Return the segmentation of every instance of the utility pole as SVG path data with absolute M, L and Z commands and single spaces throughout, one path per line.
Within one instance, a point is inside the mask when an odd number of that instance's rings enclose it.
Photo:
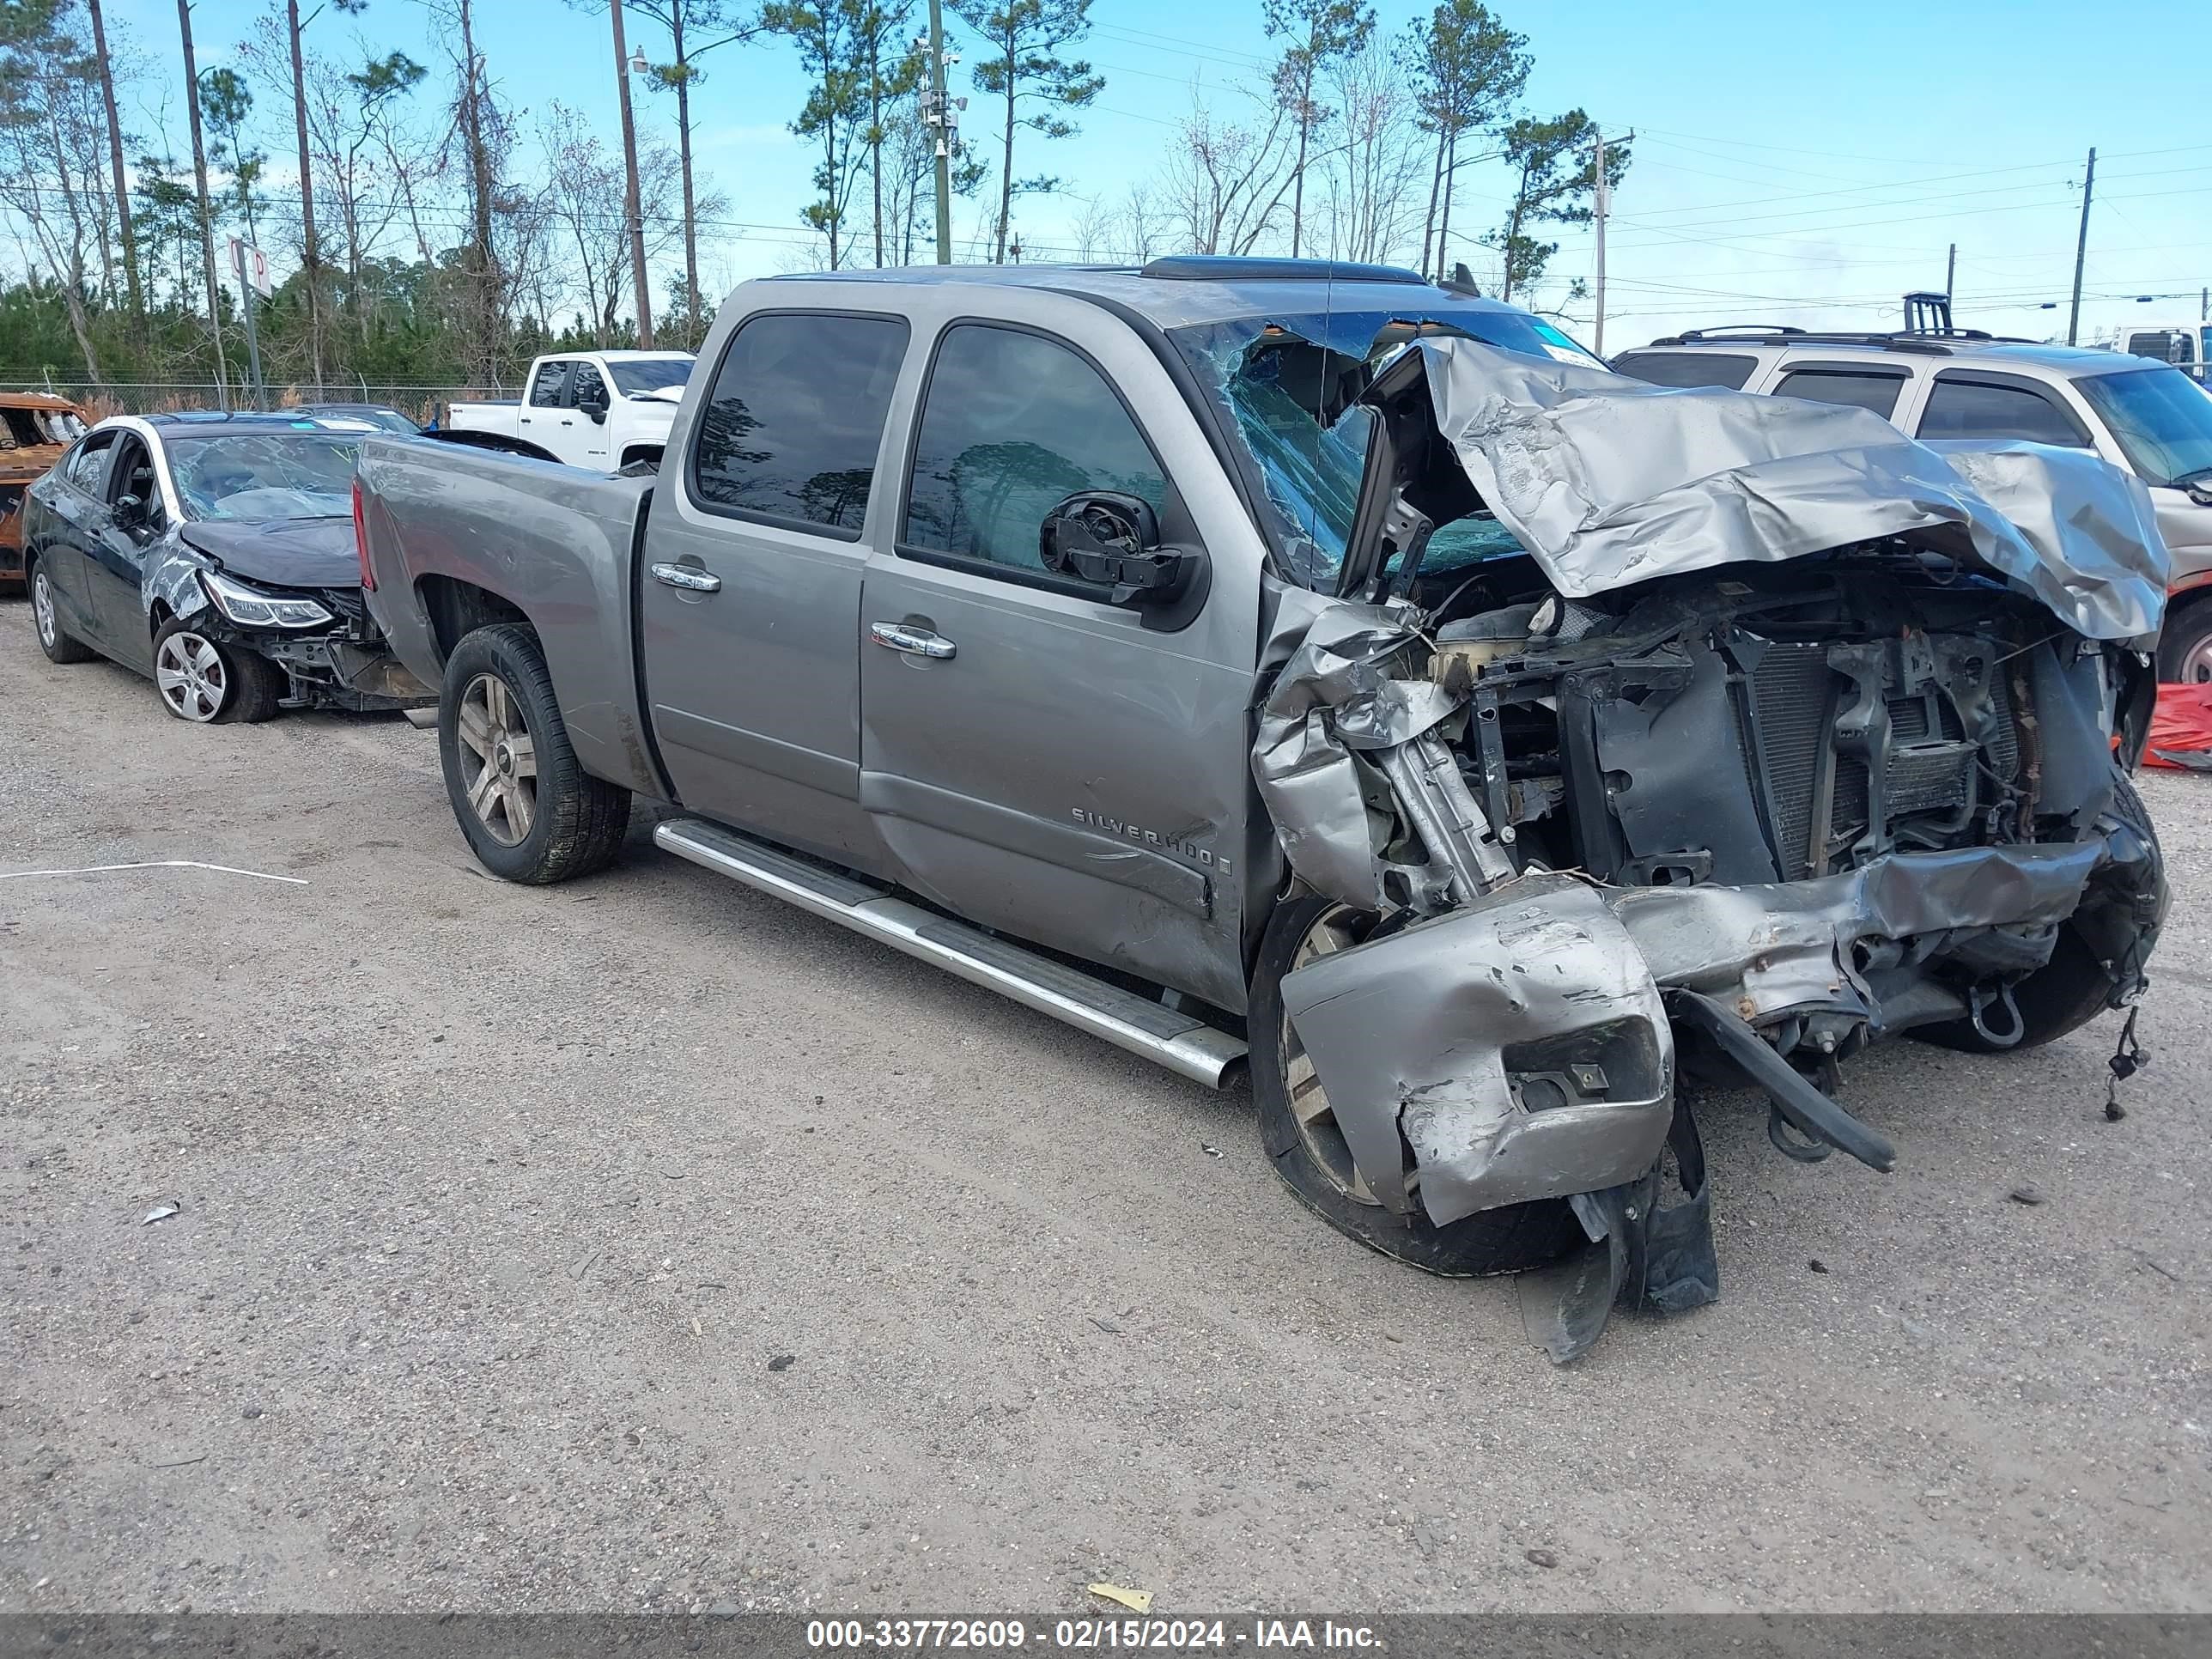
M 1947 264 L 1947 276 L 1944 292 L 1947 301 L 1952 300 L 1955 294 L 1956 245 L 1954 241 L 1949 245 Z
M 927 124 L 935 128 L 934 161 L 936 260 L 939 265 L 951 264 L 951 146 L 957 129 L 946 95 L 945 51 L 940 0 L 929 0 L 928 55 L 929 62 L 929 107 L 925 115 Z
M 2073 283 L 2067 343 L 2070 346 L 2077 343 L 2080 307 L 2097 150 L 2093 146 L 2088 153 Z
M 630 91 L 628 82 L 630 68 L 624 37 L 623 0 L 609 0 L 625 163 L 625 206 L 629 240 L 639 349 L 650 350 L 653 346 L 649 286 L 642 227 L 638 161 Z
M 1594 283 L 1595 313 L 1594 329 L 1594 353 L 1602 359 L 1606 306 L 1606 228 L 1609 204 L 1606 177 L 1605 149 L 1601 129 L 1594 129 L 1594 194 L 1595 216 Z
M 301 37 L 303 27 L 299 14 L 299 0 L 287 0 L 287 28 L 292 65 L 301 210 L 301 227 L 308 339 L 312 372 L 319 399 L 324 393 L 319 285 L 319 254 L 313 196 L 313 167 L 309 142 Z
M 212 210 L 209 196 L 199 94 L 189 0 L 178 0 L 194 164 L 204 274 L 216 368 L 218 407 L 226 410 L 230 407 L 220 315 L 220 290 L 212 239 Z

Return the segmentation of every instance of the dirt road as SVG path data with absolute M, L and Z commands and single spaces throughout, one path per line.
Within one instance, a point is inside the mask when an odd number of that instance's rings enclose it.
M 2208 781 L 2148 779 L 2179 890 L 2142 1033 L 2157 1056 L 2118 1124 L 2100 1114 L 2114 1019 L 2042 1053 L 1991 1062 L 1900 1044 L 1855 1066 L 1847 1099 L 1903 1149 L 1896 1175 L 1781 1159 L 1747 1096 L 1708 1099 L 1723 1299 L 1674 1322 L 1620 1319 L 1584 1363 L 1556 1371 L 1524 1340 L 1510 1284 L 1439 1282 L 1360 1250 L 1303 1212 L 1263 1166 L 1247 1094 L 1218 1096 L 651 849 L 641 834 L 613 872 L 563 890 L 509 887 L 477 872 L 448 816 L 431 736 L 396 721 L 289 716 L 262 727 L 185 728 L 120 669 L 47 665 L 20 602 L 0 603 L 0 872 L 178 858 L 293 879 L 174 868 L 0 881 L 0 1610 L 727 1607 L 1088 1610 L 1091 1579 L 1153 1589 L 1158 1608 L 2212 1608 L 2212 1389 L 2208 1356 Z

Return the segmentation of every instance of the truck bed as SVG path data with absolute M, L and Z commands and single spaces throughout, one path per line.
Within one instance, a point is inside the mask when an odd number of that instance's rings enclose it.
M 652 797 L 665 792 L 641 721 L 634 644 L 635 556 L 654 481 L 648 477 L 623 477 L 423 438 L 377 437 L 362 444 L 358 470 L 362 529 L 374 585 L 369 602 L 400 660 L 429 684 L 442 680 L 446 653 L 468 628 L 520 615 L 536 629 L 579 758 L 590 772 Z

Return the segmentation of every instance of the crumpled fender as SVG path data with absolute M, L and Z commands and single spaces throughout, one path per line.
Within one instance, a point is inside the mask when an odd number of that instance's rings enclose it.
M 1357 1165 L 1381 1200 L 1401 1212 L 1411 1208 L 1399 1137 L 1413 1148 L 1422 1206 L 1437 1225 L 1498 1205 L 1609 1188 L 1641 1177 L 1657 1157 L 1673 1115 L 1674 1048 L 1660 988 L 1601 890 L 1569 876 L 1531 873 L 1436 919 L 1316 960 L 1283 978 L 1283 1006 L 1319 1076 Z
M 1413 1149 L 1422 1207 L 1437 1226 L 1498 1205 L 1604 1190 L 1642 1176 L 1658 1155 L 1671 1119 L 1674 1051 L 1662 992 L 1678 987 L 1717 998 L 1750 1019 L 1786 1011 L 1830 1009 L 1882 1024 L 1881 1000 L 1850 961 L 1853 942 L 1992 928 L 2046 928 L 2073 914 L 2115 843 L 2105 840 L 2057 846 L 2004 846 L 1889 855 L 1850 872 L 1791 884 L 1606 888 L 1569 875 L 1530 872 L 1443 915 L 1316 960 L 1283 978 L 1283 1006 L 1319 1078 L 1359 1171 L 1382 1202 L 1402 1212 L 1413 1206 L 1401 1147 Z

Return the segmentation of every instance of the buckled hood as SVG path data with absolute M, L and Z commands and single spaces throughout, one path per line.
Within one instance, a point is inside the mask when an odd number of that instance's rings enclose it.
M 2086 453 L 2019 442 L 1915 442 L 1869 410 L 1717 389 L 1654 387 L 1615 374 L 1449 337 L 1419 340 L 1384 367 L 1363 399 L 1382 410 L 1401 493 L 1435 523 L 1486 507 L 1536 560 L 1561 596 L 1579 599 L 1659 576 L 1744 562 L 1774 562 L 1892 538 L 1999 573 L 2085 637 L 2132 641 L 2156 632 L 2163 611 L 2169 560 L 2148 493 L 2136 477 Z M 1369 546 L 1348 549 L 1347 570 L 1379 568 L 1389 514 L 1379 503 L 1360 523 L 1372 527 Z M 1480 499 L 1471 505 L 1459 480 L 1437 476 L 1449 456 Z
M 347 518 L 315 518 L 247 522 L 193 520 L 182 526 L 179 533 L 184 543 L 212 557 L 223 570 L 243 579 L 282 586 L 318 589 L 358 587 L 361 578 L 352 524 Z

